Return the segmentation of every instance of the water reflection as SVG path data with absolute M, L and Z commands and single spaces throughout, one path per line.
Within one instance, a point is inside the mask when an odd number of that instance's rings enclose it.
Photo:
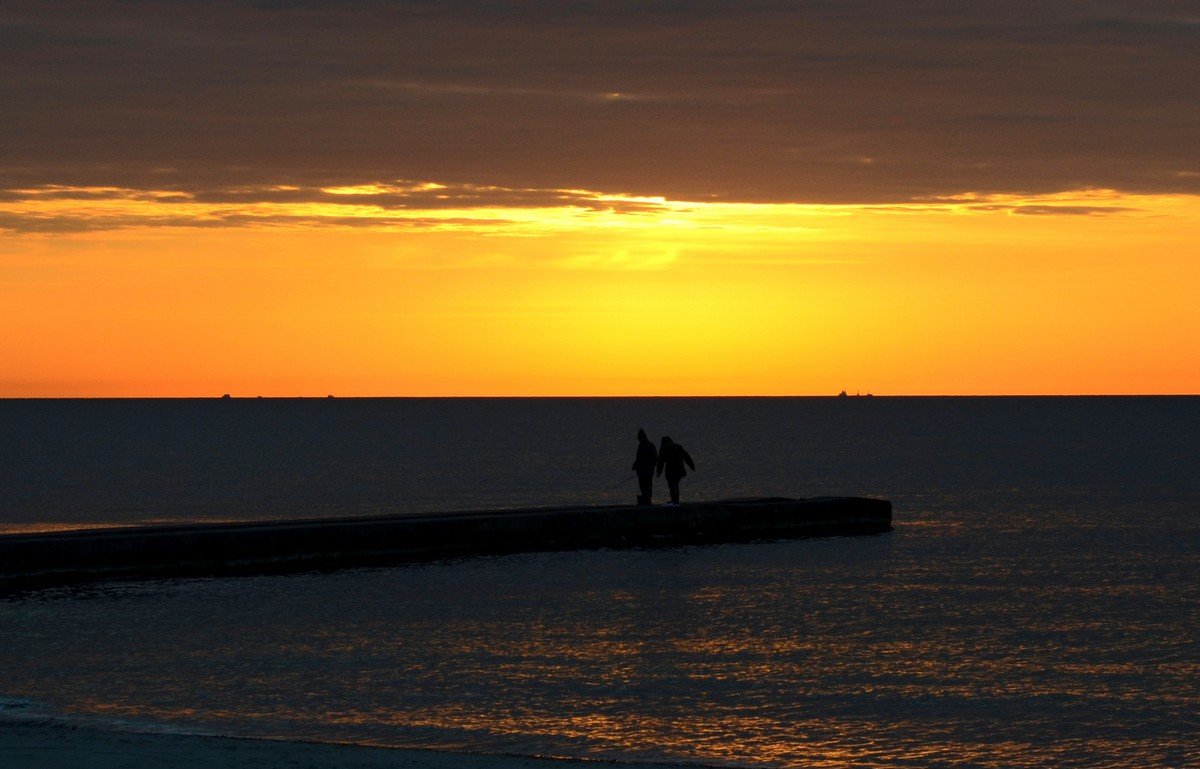
M 29 696 L 57 709 L 105 717 L 189 724 L 219 732 L 487 752 L 780 767 L 969 765 L 981 767 L 1182 766 L 1199 758 L 1198 555 L 1169 549 L 1126 563 L 1117 548 L 1081 550 L 1068 529 L 1048 531 L 1040 542 L 1057 557 L 1029 557 L 1030 542 L 994 536 L 981 545 L 978 528 L 961 525 L 955 534 L 924 526 L 893 536 L 662 550 L 534 554 L 325 575 L 178 582 L 151 590 L 125 588 L 91 600 L 8 603 L 0 619 L 4 637 L 26 639 L 0 650 L 6 695 Z

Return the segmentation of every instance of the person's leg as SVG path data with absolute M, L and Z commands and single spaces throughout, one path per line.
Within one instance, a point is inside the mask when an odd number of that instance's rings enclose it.
M 668 482 L 671 500 L 674 503 L 678 504 L 679 500 L 679 478 L 669 477 Z
M 641 494 L 644 498 L 647 504 L 651 502 L 652 494 L 653 477 L 652 473 L 639 473 L 638 478 Z

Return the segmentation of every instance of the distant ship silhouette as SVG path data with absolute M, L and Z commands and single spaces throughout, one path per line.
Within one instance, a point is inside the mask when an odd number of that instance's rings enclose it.
M 841 398 L 845 398 L 850 397 L 845 390 L 839 392 L 837 397 Z M 856 392 L 853 397 L 873 397 L 873 394 L 870 392 L 866 393 L 865 396 L 860 394 Z

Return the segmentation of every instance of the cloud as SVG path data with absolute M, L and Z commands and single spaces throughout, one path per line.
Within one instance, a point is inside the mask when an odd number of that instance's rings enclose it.
M 342 228 L 414 231 L 446 230 L 525 236 L 617 226 L 662 237 L 671 232 L 712 230 L 810 235 L 824 226 L 813 222 L 851 216 L 899 216 L 941 214 L 1008 214 L 1030 216 L 1095 216 L 1142 215 L 1153 209 L 1161 215 L 1179 215 L 1197 196 L 1129 195 L 1112 189 L 1089 189 L 1047 194 L 1000 194 L 976 192 L 924 197 L 900 203 L 813 204 L 688 201 L 577 189 L 506 188 L 488 185 L 392 180 L 319 187 L 272 185 L 212 189 L 172 190 L 46 185 L 37 187 L 0 189 L 0 230 L 28 234 L 67 234 L 136 228 Z M 660 267 L 675 258 L 671 250 L 648 252 L 578 252 L 563 264 L 580 268 L 610 268 L 616 266 Z
M 234 189 L 295 186 L 308 191 L 370 179 L 429 179 L 518 190 L 591 189 L 676 199 L 832 203 L 888 203 L 965 191 L 1041 193 L 1095 186 L 1147 193 L 1200 192 L 1200 178 L 1176 172 L 1200 166 L 1197 21 L 1168 0 L 1120 6 L 1104 0 L 900 3 L 869 0 L 834 2 L 529 2 L 211 2 L 100 0 L 7 0 L 0 13 L 0 180 L 13 189 L 51 184 L 225 194 Z
M 561 217 L 601 214 L 633 216 L 687 208 L 664 200 L 580 190 L 517 188 L 478 185 L 399 181 L 323 187 L 276 185 L 189 190 L 142 190 L 119 187 L 84 187 L 52 184 L 29 188 L 0 189 L 0 230 L 28 233 L 72 233 L 142 227 L 247 227 L 262 226 L 387 228 L 392 229 L 492 229 L 535 225 L 550 211 Z
M 1081 206 L 1059 205 L 1022 205 L 1011 208 L 1012 213 L 1020 215 L 1053 216 L 1083 216 L 1108 215 L 1136 211 L 1136 208 L 1117 206 Z

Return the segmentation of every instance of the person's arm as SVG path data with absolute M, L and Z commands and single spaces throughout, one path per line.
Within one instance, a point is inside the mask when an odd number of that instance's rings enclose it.
M 696 469 L 693 461 L 689 454 L 684 450 L 682 450 L 682 456 L 688 467 L 694 471 Z
M 656 466 L 656 476 L 661 476 L 663 471 L 665 457 L 666 451 L 660 453 L 659 451 Z

